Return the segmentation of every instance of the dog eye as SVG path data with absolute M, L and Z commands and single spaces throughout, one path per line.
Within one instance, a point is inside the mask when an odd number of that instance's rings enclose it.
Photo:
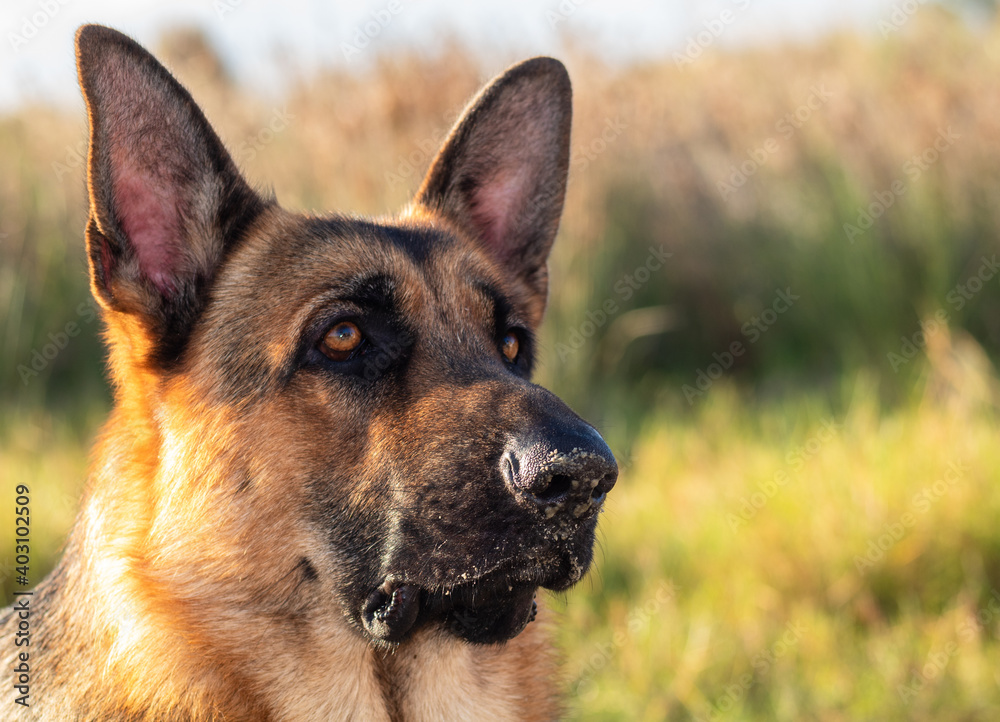
M 520 342 L 516 331 L 508 331 L 504 337 L 501 344 L 501 350 L 506 359 L 513 364 L 516 361 L 520 350 Z
M 320 350 L 330 359 L 336 361 L 347 361 L 358 349 L 364 340 L 364 336 L 357 325 L 347 320 L 336 324 L 326 333 L 320 344 Z

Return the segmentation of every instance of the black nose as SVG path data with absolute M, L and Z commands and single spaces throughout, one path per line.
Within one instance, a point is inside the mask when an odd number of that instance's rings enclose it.
M 548 519 L 556 516 L 581 518 L 596 513 L 618 478 L 618 466 L 608 446 L 597 432 L 587 426 L 570 431 L 520 440 L 513 439 L 500 459 L 501 472 L 511 492 L 541 509 Z

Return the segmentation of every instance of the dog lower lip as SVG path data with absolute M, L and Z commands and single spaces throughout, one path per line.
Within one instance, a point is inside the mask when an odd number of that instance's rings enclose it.
M 505 641 L 519 634 L 536 617 L 537 605 L 535 600 L 538 584 L 490 579 L 485 585 L 479 580 L 446 589 L 431 590 L 412 584 L 386 579 L 384 583 L 369 595 L 362 606 L 361 621 L 366 632 L 375 641 L 396 644 L 404 640 L 416 626 L 436 622 L 443 624 L 454 634 L 472 643 L 495 643 Z
M 537 588 L 532 586 L 514 586 L 508 591 L 509 596 L 499 599 L 484 599 L 474 605 L 454 604 L 444 615 L 445 622 L 452 633 L 468 642 L 480 644 L 493 644 L 507 641 L 521 633 L 528 624 L 534 620 L 537 612 L 537 604 L 535 600 Z
M 554 549 L 551 543 L 545 553 L 529 554 L 489 565 L 485 571 L 460 576 L 461 582 L 456 584 L 442 583 L 441 579 L 422 581 L 411 578 L 402 570 L 391 573 L 362 601 L 360 619 L 361 625 L 371 641 L 392 644 L 403 642 L 416 628 L 428 625 L 439 625 L 467 642 L 485 644 L 504 642 L 516 636 L 534 619 L 537 608 L 535 594 L 539 588 L 561 591 L 570 587 L 579 580 L 589 563 L 590 538 L 581 527 L 584 538 L 562 539 Z M 451 578 L 459 576 L 452 571 Z
M 420 608 L 420 589 L 413 585 L 405 584 L 393 585 L 388 581 L 370 595 L 364 605 L 362 612 L 362 622 L 367 632 L 375 639 L 392 643 L 401 641 L 411 629 L 416 621 Z

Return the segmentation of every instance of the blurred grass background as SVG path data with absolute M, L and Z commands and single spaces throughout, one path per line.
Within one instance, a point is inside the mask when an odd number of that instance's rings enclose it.
M 612 68 L 579 49 L 565 54 L 575 87 L 574 152 L 566 209 L 552 262 L 552 288 L 539 379 L 602 429 L 622 462 L 622 477 L 603 520 L 597 570 L 578 588 L 556 599 L 573 719 L 991 720 L 1000 718 L 1000 461 L 995 361 L 1000 355 L 1000 182 L 1000 27 L 972 28 L 936 6 L 922 11 L 885 39 L 839 34 L 807 46 L 705 53 L 688 65 L 665 59 Z M 83 252 L 85 119 L 41 106 L 0 117 L 0 302 L 3 321 L 0 485 L 7 500 L 18 482 L 33 489 L 33 578 L 50 570 L 75 512 L 91 442 L 108 408 L 98 324 L 91 311 Z M 241 91 L 197 31 L 174 31 L 158 51 L 202 105 L 250 179 L 272 184 L 281 202 L 295 208 L 381 214 L 405 204 L 462 105 L 494 71 L 457 44 L 429 56 L 410 52 L 383 56 L 366 71 L 328 70 L 272 106 Z M 0 527 L 0 575 L 8 602 L 13 583 L 12 524 Z

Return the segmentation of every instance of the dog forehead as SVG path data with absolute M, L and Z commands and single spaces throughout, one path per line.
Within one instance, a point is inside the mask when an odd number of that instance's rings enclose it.
M 479 325 L 491 321 L 492 299 L 505 296 L 502 276 L 483 253 L 460 237 L 434 226 L 402 222 L 380 222 L 336 216 L 318 217 L 298 216 L 282 212 L 258 225 L 231 257 L 214 282 L 213 298 L 205 315 L 209 325 L 225 325 L 247 339 L 255 326 L 265 325 L 272 343 L 291 344 L 309 316 L 334 300 L 350 298 L 369 280 L 377 279 L 396 309 L 416 325 L 425 327 L 444 324 Z
M 436 299 L 448 305 L 458 303 L 484 285 L 497 286 L 503 281 L 482 251 L 461 237 L 432 225 L 386 220 L 367 220 L 340 216 L 308 217 L 289 217 L 272 226 L 247 260 L 244 270 L 262 276 L 263 289 L 280 289 L 285 302 L 307 301 L 320 296 L 334 296 L 339 292 L 350 293 L 360 280 L 378 277 L 386 279 L 393 288 L 397 301 L 413 315 Z

